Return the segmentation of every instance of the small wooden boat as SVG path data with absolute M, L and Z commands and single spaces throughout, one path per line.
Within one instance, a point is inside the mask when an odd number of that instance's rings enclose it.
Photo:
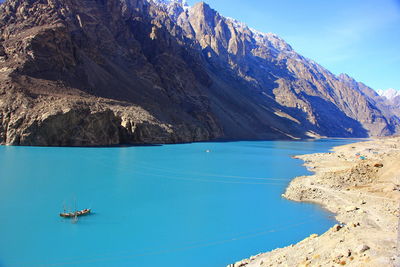
M 92 209 L 83 209 L 83 210 L 72 212 L 68 212 L 60 213 L 60 216 L 66 218 L 75 218 L 81 216 L 87 215 L 90 214 L 91 210 Z

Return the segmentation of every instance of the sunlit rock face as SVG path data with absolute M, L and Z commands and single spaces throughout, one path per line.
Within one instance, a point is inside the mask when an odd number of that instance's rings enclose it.
M 343 137 L 365 137 L 371 135 L 391 135 L 397 130 L 399 119 L 370 93 L 371 89 L 345 75 L 336 76 L 314 62 L 299 55 L 282 39 L 272 33 L 260 33 L 233 19 L 224 17 L 203 2 L 190 7 L 183 0 L 29 0 L 10 0 L 0 5 L 0 143 L 13 145 L 84 146 L 148 143 L 171 143 L 226 139 L 268 139 L 301 138 L 320 136 Z

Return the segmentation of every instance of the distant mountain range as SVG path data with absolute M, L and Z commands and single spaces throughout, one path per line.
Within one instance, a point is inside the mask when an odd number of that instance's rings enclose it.
M 374 90 L 344 74 L 336 76 L 315 62 L 296 53 L 289 44 L 274 34 L 259 32 L 231 18 L 224 17 L 204 2 L 189 7 L 185 1 L 147 0 L 8 0 L 0 6 L 0 143 L 14 145 L 77 146 L 187 142 L 213 140 L 239 140 L 284 139 L 320 137 L 360 137 L 390 135 L 396 133 L 400 126 L 399 114 L 391 102 L 379 96 Z
M 398 117 L 400 118 L 400 91 L 390 88 L 391 89 L 383 90 L 377 90 L 377 94 L 382 98 L 378 100 L 380 103 L 379 107 L 383 110 L 389 110 L 390 114 L 394 114 Z
M 400 91 L 396 90 L 392 88 L 390 88 L 386 90 L 377 90 L 377 92 L 379 95 L 384 97 L 390 100 L 391 100 L 399 96 L 400 96 Z

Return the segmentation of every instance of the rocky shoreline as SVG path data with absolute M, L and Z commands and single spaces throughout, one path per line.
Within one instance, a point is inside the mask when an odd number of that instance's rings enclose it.
M 323 206 L 336 215 L 336 219 L 339 223 L 320 236 L 313 234 L 297 244 L 260 254 L 230 265 L 228 267 L 280 266 L 400 266 L 398 231 L 399 225 L 400 179 L 400 137 L 391 137 L 337 147 L 330 153 L 323 153 L 295 156 L 304 161 L 307 168 L 313 171 L 315 175 L 298 177 L 291 182 L 283 195 L 287 199 L 295 201 L 312 202 Z

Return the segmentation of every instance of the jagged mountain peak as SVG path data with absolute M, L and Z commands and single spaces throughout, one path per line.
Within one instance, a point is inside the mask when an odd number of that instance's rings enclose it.
M 155 3 L 161 5 L 171 5 L 176 4 L 180 5 L 185 8 L 188 8 L 189 6 L 189 5 L 186 0 L 147 0 L 147 1 Z
M 207 3 L 202 1 L 202 2 L 195 3 L 191 8 L 190 12 L 195 13 L 206 15 L 210 14 L 211 15 L 216 15 L 220 16 L 220 14 L 208 4 Z
M 377 92 L 379 95 L 384 97 L 390 100 L 395 98 L 399 96 L 400 96 L 400 91 L 393 88 L 390 88 L 385 90 L 383 89 L 377 90 Z

